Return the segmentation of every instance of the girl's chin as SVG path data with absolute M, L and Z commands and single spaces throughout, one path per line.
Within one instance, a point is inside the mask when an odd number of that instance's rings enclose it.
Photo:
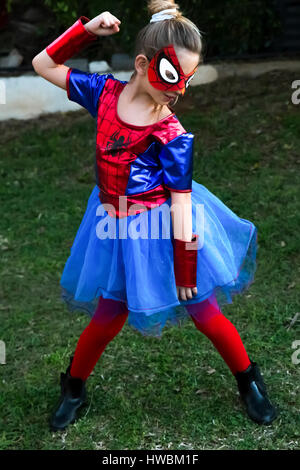
M 162 100 L 167 103 L 173 100 L 173 99 L 164 94 L 163 95 Z
M 177 103 L 178 99 L 178 97 L 175 97 L 166 102 L 166 105 L 168 105 L 172 107 Z

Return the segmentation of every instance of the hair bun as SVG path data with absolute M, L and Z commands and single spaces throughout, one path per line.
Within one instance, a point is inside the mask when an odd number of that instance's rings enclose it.
M 179 5 L 172 0 L 149 0 L 148 3 L 147 7 L 150 14 L 152 16 L 155 14 L 159 13 L 164 10 L 175 9 L 178 11 L 172 16 L 177 17 L 179 12 L 180 14 L 180 9 Z

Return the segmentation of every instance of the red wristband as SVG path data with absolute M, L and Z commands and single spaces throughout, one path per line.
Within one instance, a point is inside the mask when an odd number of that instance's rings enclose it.
M 190 242 L 177 239 L 173 239 L 174 267 L 174 271 L 175 275 L 176 285 L 184 287 L 197 287 L 197 263 L 198 243 L 199 235 L 193 234 Z
M 49 45 L 46 47 L 46 51 L 55 63 L 59 64 L 63 64 L 67 60 L 74 56 L 78 52 L 86 45 L 97 40 L 98 36 L 86 30 L 84 24 L 90 21 L 86 16 L 80 16 L 80 18 L 68 29 L 60 36 Z

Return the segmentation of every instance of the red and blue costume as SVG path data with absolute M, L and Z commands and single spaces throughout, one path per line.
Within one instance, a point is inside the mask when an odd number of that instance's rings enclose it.
M 103 75 L 95 74 L 91 75 L 84 73 L 79 70 L 70 68 L 67 77 L 67 90 L 69 99 L 77 102 L 84 107 L 96 118 L 97 126 L 95 174 L 96 182 L 100 189 L 99 196 L 101 202 L 112 204 L 115 208 L 115 216 L 120 217 L 129 215 L 131 204 L 141 204 L 141 210 L 157 207 L 166 201 L 170 196 L 170 191 L 192 192 L 193 152 L 194 135 L 186 132 L 173 112 L 166 118 L 152 125 L 146 126 L 137 126 L 125 123 L 120 118 L 117 111 L 118 99 L 127 82 L 116 80 L 111 74 Z M 126 211 L 121 212 L 119 206 L 119 196 L 126 196 L 128 207 Z
M 252 282 L 255 269 L 256 241 L 256 227 L 250 222 L 237 216 L 205 187 L 192 180 L 194 135 L 185 130 L 172 110 L 170 115 L 150 126 L 137 126 L 126 123 L 120 119 L 117 108 L 119 95 L 128 82 L 118 80 L 111 74 L 86 73 L 72 67 L 67 73 L 67 92 L 69 99 L 76 102 L 88 110 L 95 120 L 96 128 L 95 174 L 96 184 L 89 199 L 86 212 L 73 244 L 61 281 L 63 296 L 70 309 L 81 309 L 93 316 L 100 297 L 125 302 L 129 312 L 129 324 L 145 335 L 160 336 L 163 326 L 167 324 L 177 324 L 190 315 L 185 306 L 200 302 L 216 294 L 220 303 L 232 302 L 232 295 L 241 292 Z M 197 282 L 198 294 L 185 302 L 177 297 L 172 240 L 173 232 L 170 212 L 157 225 L 157 219 L 152 217 L 165 209 L 170 209 L 171 202 L 170 191 L 192 192 L 193 233 L 201 237 L 203 246 L 197 252 Z M 201 225 L 196 216 L 197 206 L 205 207 Z M 104 225 L 110 226 L 114 236 L 104 237 Z M 120 198 L 126 196 L 126 206 L 120 204 Z M 140 230 L 132 232 L 132 226 L 139 226 Z M 157 232 L 156 238 L 152 238 L 153 230 Z M 169 230 L 170 236 L 164 236 Z
M 53 429 L 62 429 L 73 420 L 77 408 L 84 400 L 84 384 L 107 345 L 121 329 L 128 317 L 128 324 L 142 334 L 160 337 L 164 325 L 179 324 L 181 320 L 191 317 L 196 327 L 210 339 L 238 381 L 239 390 L 250 417 L 257 422 L 269 424 L 277 415 L 270 402 L 256 363 L 251 362 L 235 327 L 221 312 L 219 303 L 232 303 L 232 296 L 245 291 L 253 281 L 256 265 L 257 231 L 254 223 L 239 217 L 205 187 L 192 180 L 194 136 L 183 128 L 173 111 L 169 116 L 150 126 L 138 126 L 125 123 L 118 115 L 118 98 L 127 82 L 116 80 L 112 74 L 101 75 L 83 72 L 77 69 L 69 69 L 66 79 L 66 87 L 69 99 L 85 107 L 96 120 L 96 147 L 95 170 L 96 184 L 89 198 L 85 214 L 77 233 L 61 279 L 62 298 L 71 310 L 79 309 L 90 315 L 92 319 L 81 335 L 66 374 L 60 377 L 64 391 L 61 402 L 51 421 Z M 152 85 L 163 90 L 186 89 L 195 71 L 186 76 L 181 68 L 173 46 L 169 45 L 149 59 L 149 80 Z M 62 63 L 83 45 L 95 40 L 96 36 L 86 30 L 82 23 L 90 20 L 82 16 L 75 24 L 45 50 L 56 63 Z M 171 200 L 170 191 L 191 192 L 193 239 L 189 242 L 174 240 L 170 208 Z M 197 286 L 197 295 L 187 301 L 178 301 L 176 285 Z M 188 249 L 197 244 L 201 234 L 202 248 L 188 254 Z M 198 205 L 204 208 L 204 216 L 200 222 L 197 216 Z M 120 205 L 120 198 L 126 198 L 126 205 Z

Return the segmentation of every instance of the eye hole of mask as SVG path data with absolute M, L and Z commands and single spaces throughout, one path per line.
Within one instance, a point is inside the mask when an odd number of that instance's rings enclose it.
M 161 76 L 166 82 L 171 83 L 177 83 L 179 79 L 178 73 L 174 67 L 166 58 L 162 58 L 160 61 L 159 66 L 159 71 Z
M 194 77 L 195 74 L 193 74 L 188 80 L 186 83 L 186 88 L 187 88 Z

